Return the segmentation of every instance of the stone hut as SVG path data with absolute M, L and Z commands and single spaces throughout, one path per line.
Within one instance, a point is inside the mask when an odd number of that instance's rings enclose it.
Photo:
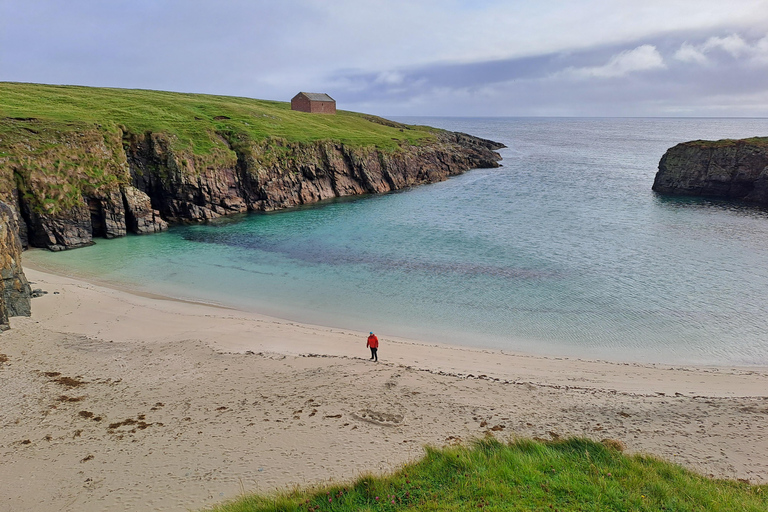
M 335 100 L 325 93 L 317 93 L 299 92 L 291 101 L 291 110 L 313 113 L 332 114 L 336 114 L 336 104 Z

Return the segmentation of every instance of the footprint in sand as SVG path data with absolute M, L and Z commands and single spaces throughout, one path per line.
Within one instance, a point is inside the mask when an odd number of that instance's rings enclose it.
M 394 373 L 390 378 L 384 385 L 386 389 L 391 389 L 397 386 L 398 382 L 398 379 L 402 376 L 398 373 Z
M 351 414 L 351 417 L 357 420 L 362 421 L 381 426 L 398 426 L 402 424 L 404 417 L 403 415 L 383 412 L 373 411 L 369 409 L 365 409 Z

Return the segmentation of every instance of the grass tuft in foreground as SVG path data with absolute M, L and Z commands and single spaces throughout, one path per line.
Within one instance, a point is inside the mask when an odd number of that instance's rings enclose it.
M 605 445 L 583 439 L 573 439 L 549 442 L 520 440 L 505 444 L 487 438 L 468 447 L 429 448 L 423 460 L 405 466 L 395 474 L 383 477 L 366 476 L 349 485 L 298 491 L 270 497 L 248 496 L 209 510 L 218 512 L 289 511 L 529 511 L 533 510 L 576 511 L 722 511 L 764 512 L 768 509 L 768 486 L 753 486 L 747 483 L 709 479 L 672 464 L 647 456 L 626 456 L 609 444 Z

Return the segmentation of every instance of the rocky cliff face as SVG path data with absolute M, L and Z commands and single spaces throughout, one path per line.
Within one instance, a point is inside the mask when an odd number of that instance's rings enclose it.
M 768 138 L 754 138 L 742 140 L 696 141 L 679 144 L 666 152 L 659 163 L 659 169 L 652 188 L 658 192 L 668 194 L 704 196 L 740 200 L 768 205 Z
M 21 261 L 22 245 L 18 236 L 19 228 L 18 221 L 14 209 L 4 203 L 0 202 L 0 331 L 8 329 L 8 316 L 30 316 L 30 300 L 31 294 L 30 287 L 22 270 Z
M 125 236 L 128 231 L 139 234 L 163 231 L 167 226 L 167 222 L 161 218 L 159 212 L 152 208 L 150 198 L 143 192 L 129 185 L 122 185 L 113 190 L 109 190 L 102 194 L 82 198 L 82 203 L 67 210 L 50 215 L 33 210 L 28 203 L 21 201 L 22 214 L 25 218 L 27 231 L 26 236 L 29 245 L 36 247 L 44 247 L 54 251 L 91 245 L 93 237 L 113 238 Z
M 89 245 L 94 237 L 118 238 L 128 232 L 143 233 L 162 231 L 170 223 L 202 221 L 229 214 L 248 211 L 270 211 L 348 195 L 386 192 L 421 184 L 440 181 L 473 168 L 498 167 L 500 144 L 459 133 L 439 132 L 436 141 L 417 146 L 409 145 L 385 152 L 372 147 L 354 148 L 328 141 L 302 143 L 271 139 L 256 142 L 239 139 L 237 135 L 222 133 L 217 135 L 221 148 L 211 156 L 202 157 L 174 149 L 172 137 L 162 133 L 120 133 L 120 138 L 96 137 L 81 137 L 82 152 L 90 159 L 88 169 L 98 167 L 100 159 L 114 168 L 114 184 L 103 185 L 69 201 L 67 209 L 32 207 L 36 184 L 48 187 L 47 197 L 66 187 L 66 183 L 55 182 L 55 173 L 46 172 L 45 165 L 25 162 L 22 170 L 14 169 L 16 191 L 12 195 L 23 217 L 21 236 L 32 246 L 59 250 Z M 80 165 L 73 165 L 69 176 L 84 176 Z M 61 156 L 45 156 L 46 161 L 62 161 Z
M 499 155 L 492 151 L 504 146 L 463 134 L 447 132 L 439 135 L 438 142 L 425 146 L 412 146 L 390 153 L 384 153 L 373 148 L 354 149 L 330 142 L 302 143 L 288 143 L 278 140 L 270 140 L 253 143 L 241 141 L 234 137 L 222 138 L 237 158 L 228 165 L 202 168 L 191 157 L 172 153 L 168 140 L 161 135 L 152 134 L 129 138 L 125 148 L 134 186 L 149 195 L 163 217 L 173 222 L 210 219 L 223 215 L 251 210 L 271 211 L 343 196 L 386 192 L 425 183 L 437 182 L 472 168 L 498 166 Z

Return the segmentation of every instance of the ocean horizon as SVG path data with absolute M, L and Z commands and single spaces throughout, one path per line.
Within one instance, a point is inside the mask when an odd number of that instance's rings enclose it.
M 346 198 L 279 212 L 236 215 L 197 225 L 176 226 L 163 233 L 97 241 L 94 246 L 58 253 L 30 251 L 24 257 L 38 268 L 180 299 L 219 304 L 291 320 L 425 341 L 536 354 L 649 363 L 723 365 L 768 365 L 768 210 L 753 205 L 699 198 L 662 196 L 650 191 L 660 158 L 669 147 L 688 140 L 768 136 L 768 118 L 502 118 L 395 117 L 396 121 L 456 130 L 503 143 L 501 169 L 475 169 L 446 181 L 388 194 Z

